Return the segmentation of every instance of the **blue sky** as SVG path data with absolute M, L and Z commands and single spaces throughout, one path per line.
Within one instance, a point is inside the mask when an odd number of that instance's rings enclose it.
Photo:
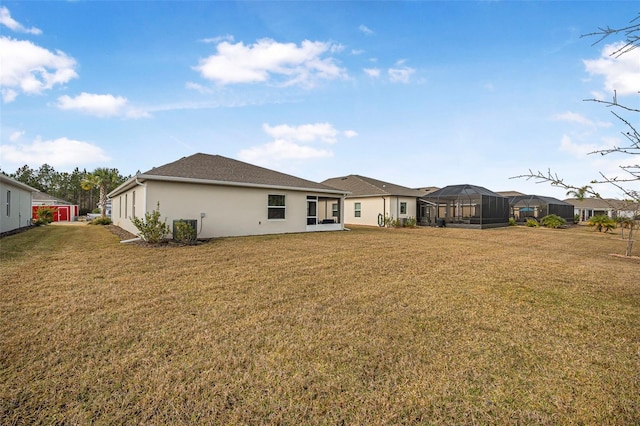
M 223 155 L 316 181 L 349 174 L 359 174 L 411 187 L 472 183 L 495 191 L 514 190 L 565 198 L 565 190 L 512 177 L 532 170 L 553 170 L 574 185 L 585 185 L 601 173 L 618 174 L 618 166 L 636 160 L 618 156 L 586 155 L 593 150 L 623 144 L 622 127 L 608 109 L 583 98 L 610 99 L 615 88 L 619 101 L 637 105 L 640 82 L 640 48 L 616 60 L 608 55 L 617 38 L 592 46 L 595 39 L 579 37 L 602 26 L 624 26 L 640 12 L 637 2 L 517 2 L 513 1 L 465 2 L 284 2 L 129 1 L 3 2 L 0 7 L 1 103 L 0 168 L 8 174 L 25 164 L 35 168 L 46 162 L 59 171 L 112 166 L 127 176 L 199 152 Z M 620 196 L 614 188 L 601 187 L 602 196 Z

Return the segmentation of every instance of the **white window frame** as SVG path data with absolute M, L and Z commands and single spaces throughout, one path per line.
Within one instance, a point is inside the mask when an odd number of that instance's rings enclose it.
M 407 214 L 407 202 L 400 202 L 400 214 Z
M 361 204 L 360 202 L 355 202 L 354 205 L 354 217 L 360 218 L 361 216 L 362 209 Z
M 282 221 L 286 220 L 286 194 L 268 194 L 267 209 L 267 219 L 275 221 Z M 272 205 L 270 204 L 272 199 L 271 197 L 282 197 L 283 205 L 276 204 Z M 276 211 L 277 210 L 283 212 L 283 217 L 270 217 L 272 211 Z

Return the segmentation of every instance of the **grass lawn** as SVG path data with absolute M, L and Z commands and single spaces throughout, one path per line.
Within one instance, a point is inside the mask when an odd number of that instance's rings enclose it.
M 220 239 L 199 246 L 154 248 L 120 244 L 117 237 L 103 228 L 91 226 L 44 226 L 0 240 L 0 423 L 5 424 L 487 424 L 640 424 L 640 260 L 610 256 L 626 249 L 618 234 L 601 234 L 584 227 L 557 230 L 516 227 L 481 231 L 443 228 L 393 230 L 357 228 L 349 232 L 302 234 Z M 640 256 L 640 242 L 636 242 L 633 255 Z

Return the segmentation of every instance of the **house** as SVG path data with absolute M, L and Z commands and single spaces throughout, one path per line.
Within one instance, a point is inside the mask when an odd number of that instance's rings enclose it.
M 38 192 L 33 195 L 32 204 L 32 218 L 37 220 L 37 210 L 41 207 L 50 207 L 53 211 L 53 222 L 60 222 L 73 221 L 77 219 L 79 212 L 79 206 L 66 201 L 43 192 Z
M 0 173 L 0 234 L 11 232 L 21 228 L 28 227 L 31 223 L 32 195 L 38 190 Z
M 159 207 L 162 218 L 166 218 L 169 225 L 181 219 L 194 221 L 199 238 L 340 230 L 344 230 L 343 213 L 345 192 L 325 185 L 221 156 L 198 153 L 136 175 L 108 194 L 112 202 L 112 219 L 115 224 L 135 234 L 139 234 L 130 217 L 141 217 Z
M 530 218 L 539 220 L 548 215 L 553 214 L 559 216 L 571 224 L 574 219 L 574 206 L 568 202 L 562 201 L 552 197 L 537 195 L 527 195 L 522 194 L 508 197 L 511 211 L 511 216 L 517 221 L 525 221 Z
M 483 187 L 467 184 L 448 186 L 420 197 L 422 202 L 429 203 L 430 208 L 434 211 L 433 216 L 438 226 L 450 226 L 483 229 L 497 227 L 508 226 L 510 212 L 508 199 Z
M 623 217 L 632 218 L 640 215 L 640 206 L 635 202 L 612 199 L 585 198 L 583 199 L 571 198 L 563 201 L 574 205 L 574 215 L 578 216 L 580 221 L 587 221 L 592 217 L 598 215 L 606 215 L 611 218 Z
M 402 220 L 409 218 L 417 218 L 419 215 L 417 199 L 424 193 L 421 191 L 359 175 L 350 175 L 327 179 L 321 183 L 350 193 L 345 198 L 345 223 L 356 225 L 383 226 L 385 217 Z

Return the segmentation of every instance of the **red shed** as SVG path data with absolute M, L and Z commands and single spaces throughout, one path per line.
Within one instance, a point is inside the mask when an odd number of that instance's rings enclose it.
M 38 192 L 33 195 L 32 206 L 32 218 L 37 220 L 37 210 L 41 207 L 49 207 L 54 210 L 53 221 L 56 222 L 72 221 L 76 220 L 79 214 L 79 206 L 75 205 L 63 200 L 42 192 Z

